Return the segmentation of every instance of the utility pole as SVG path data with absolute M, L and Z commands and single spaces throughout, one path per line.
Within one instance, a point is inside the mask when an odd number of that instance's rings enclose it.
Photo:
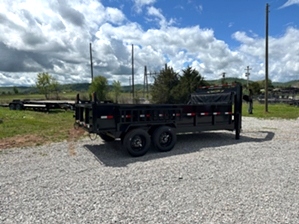
M 269 15 L 269 5 L 267 2 L 266 7 L 266 30 L 265 47 L 265 111 L 267 114 L 268 110 L 268 39 L 269 21 L 268 19 Z
M 144 86 L 143 97 L 145 97 L 145 90 L 146 88 L 146 93 L 147 93 L 146 97 L 148 98 L 148 81 L 147 70 L 147 66 L 144 66 Z
M 223 72 L 222 75 L 222 85 L 226 84 L 225 83 L 225 74 L 227 73 Z
M 92 54 L 92 45 L 90 42 L 90 59 L 91 73 L 91 83 L 93 80 L 93 67 Z
M 131 82 L 131 77 L 129 75 L 129 83 L 130 93 L 132 91 Z
M 248 72 L 245 73 L 245 75 L 247 78 L 247 87 L 249 90 L 249 79 L 250 73 L 249 72 L 251 69 L 248 65 L 246 69 L 244 69 Z
M 134 46 L 132 43 L 132 98 L 134 103 L 134 97 L 135 99 L 134 92 Z

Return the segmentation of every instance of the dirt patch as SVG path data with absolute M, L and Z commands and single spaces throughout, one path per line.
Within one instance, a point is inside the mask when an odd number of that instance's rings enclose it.
M 71 129 L 69 130 L 68 139 L 68 149 L 69 153 L 71 156 L 75 156 L 76 155 L 75 144 L 74 144 L 76 140 L 77 140 L 84 135 L 85 131 L 82 129 Z
M 0 140 L 0 150 L 5 149 L 17 147 L 25 147 L 32 146 L 43 145 L 51 143 L 50 141 L 45 139 L 44 137 L 34 134 L 28 134 L 24 135 L 20 135 L 12 137 L 5 138 Z M 84 135 L 85 131 L 81 129 L 75 129 L 71 128 L 68 132 L 68 138 L 67 140 L 69 144 L 69 149 L 70 155 L 76 155 L 74 144 L 74 142 Z
M 34 146 L 42 143 L 45 144 L 44 140 L 41 136 L 35 135 L 31 134 L 33 135 L 26 134 L 28 135 L 20 135 L 12 137 L 1 139 L 0 144 L 0 149 L 4 149 L 16 147 Z

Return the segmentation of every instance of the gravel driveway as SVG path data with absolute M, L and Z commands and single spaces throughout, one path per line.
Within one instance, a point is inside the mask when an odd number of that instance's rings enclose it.
M 299 120 L 260 120 L 253 118 L 243 117 L 243 129 L 240 140 L 235 140 L 233 132 L 223 131 L 178 136 L 178 141 L 172 152 L 160 153 L 152 150 L 143 157 L 135 158 L 130 157 L 127 152 L 121 149 L 119 141 L 107 144 L 98 139 L 94 141 L 86 139 L 76 143 L 63 142 L 40 147 L 4 150 L 0 151 L 0 223 L 173 223 L 299 223 Z

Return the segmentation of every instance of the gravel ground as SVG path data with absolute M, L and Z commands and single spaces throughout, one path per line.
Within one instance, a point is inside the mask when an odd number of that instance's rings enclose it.
M 119 141 L 107 144 L 98 139 L 94 141 L 86 139 L 76 143 L 63 142 L 40 147 L 4 150 L 0 151 L 0 223 L 194 223 L 299 223 L 299 120 L 260 120 L 253 118 L 243 117 L 243 129 L 240 140 L 234 140 L 234 133 L 223 131 L 178 136 L 178 142 L 173 150 L 167 153 L 160 153 L 153 150 L 144 156 L 137 158 L 130 157 L 127 152 L 121 149 Z

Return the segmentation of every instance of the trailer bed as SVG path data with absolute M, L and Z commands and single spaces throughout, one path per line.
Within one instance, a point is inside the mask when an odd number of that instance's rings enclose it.
M 20 110 L 31 109 L 41 111 L 47 111 L 47 112 L 52 109 L 65 109 L 65 110 L 74 108 L 75 101 L 71 101 L 51 100 L 14 100 L 8 105 L 11 111 L 12 110 Z

